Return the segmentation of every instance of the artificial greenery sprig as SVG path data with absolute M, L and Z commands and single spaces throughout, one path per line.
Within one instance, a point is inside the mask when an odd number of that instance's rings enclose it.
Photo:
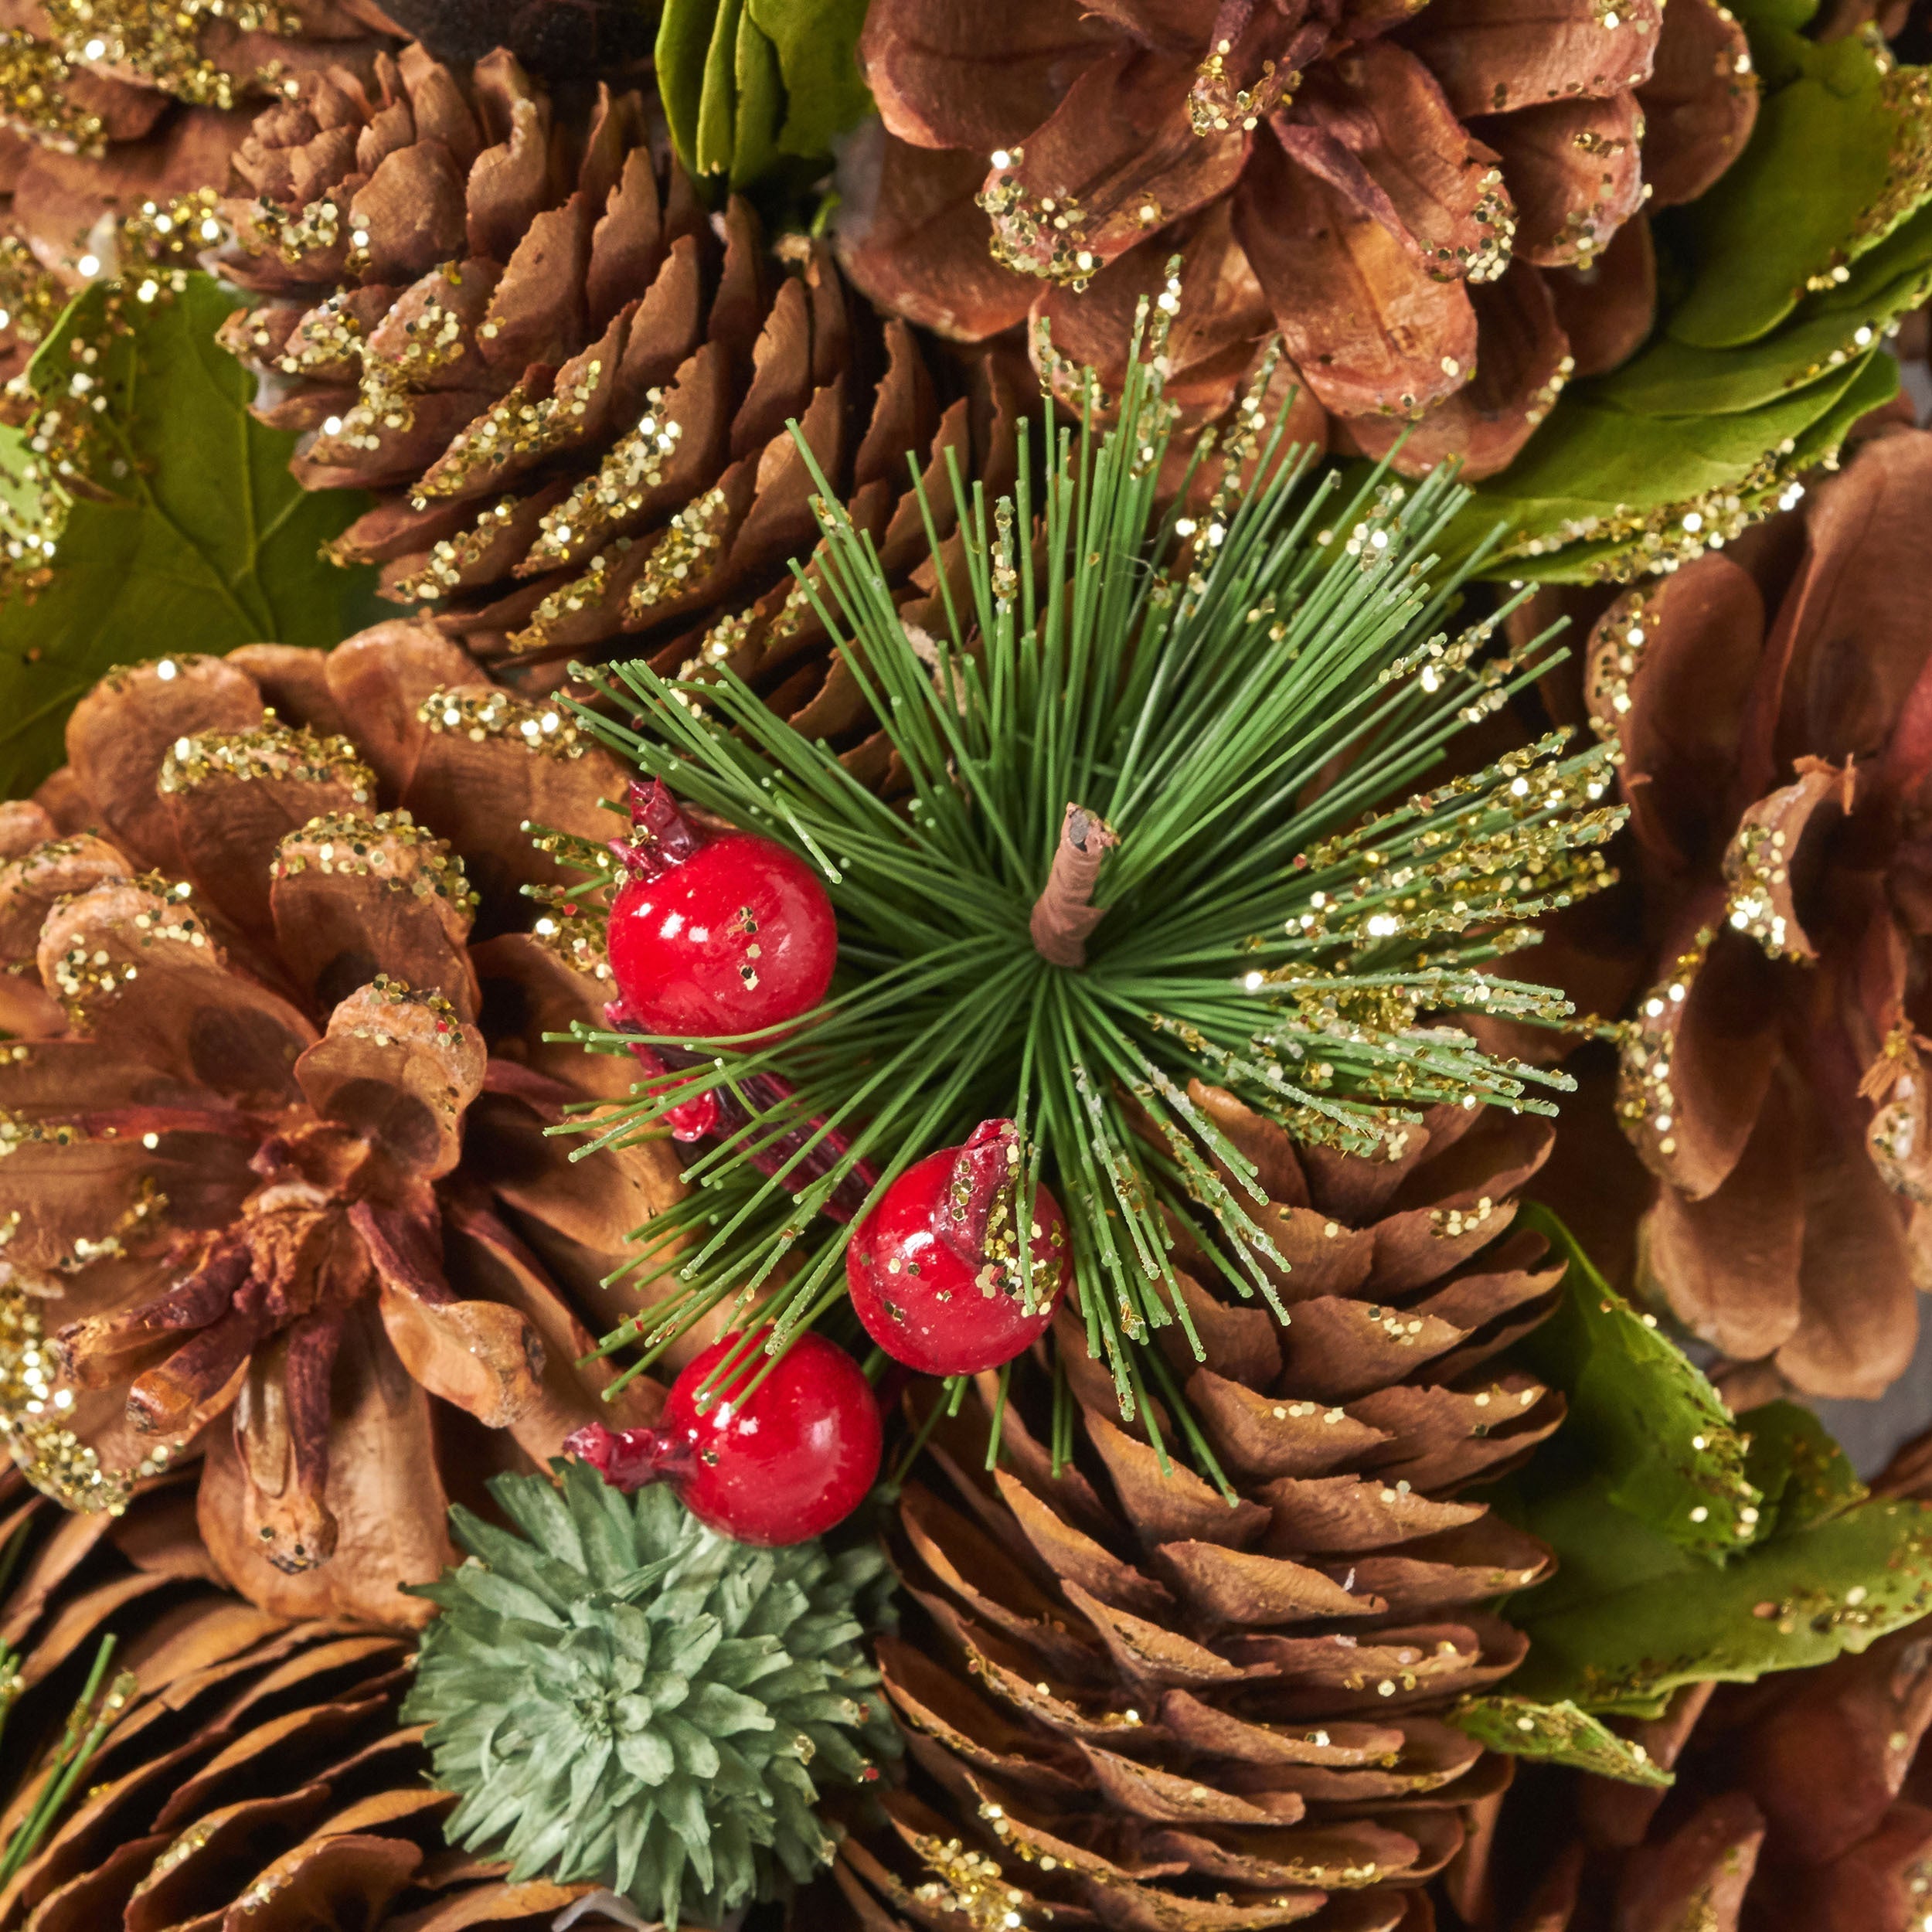
M 1037 505 L 1024 449 L 1015 495 L 992 505 L 953 471 L 951 504 L 934 504 L 913 472 L 946 623 L 937 639 L 907 628 L 872 546 L 819 477 L 821 545 L 798 579 L 903 764 L 910 796 L 888 804 L 726 668 L 699 684 L 627 664 L 600 681 L 624 723 L 587 710 L 589 725 L 693 805 L 804 851 L 818 866 L 839 920 L 841 972 L 829 998 L 801 1026 L 723 1040 L 654 1039 L 676 1070 L 596 1121 L 594 1146 L 658 1132 L 668 1110 L 716 1087 L 735 1097 L 741 1118 L 689 1166 L 694 1198 L 643 1231 L 640 1270 L 676 1276 L 669 1296 L 606 1339 L 607 1352 L 641 1340 L 644 1362 L 720 1304 L 764 1301 L 773 1352 L 839 1301 L 849 1224 L 825 1213 L 862 1181 L 868 1205 L 912 1162 L 996 1114 L 1019 1123 L 1030 1170 L 1067 1204 L 1080 1312 L 1131 1414 L 1154 1387 L 1187 1422 L 1151 1330 L 1192 1323 L 1169 1257 L 1180 1235 L 1282 1315 L 1255 1172 L 1188 1094 L 1190 1080 L 1223 1086 L 1301 1138 L 1392 1158 L 1423 1107 L 1444 1102 L 1553 1111 L 1532 1090 L 1567 1087 L 1563 1074 L 1496 1058 L 1431 1015 L 1468 1010 L 1556 1024 L 1571 1010 L 1556 993 L 1478 971 L 1536 937 L 1525 922 L 1610 880 L 1599 848 L 1622 818 L 1603 797 L 1614 750 L 1566 755 L 1563 733 L 1364 818 L 1439 761 L 1448 741 L 1548 666 L 1550 648 L 1495 649 L 1495 616 L 1453 636 L 1444 627 L 1457 580 L 1430 587 L 1431 543 L 1467 496 L 1442 472 L 1410 486 L 1379 469 L 1351 494 L 1264 420 L 1258 383 L 1224 446 L 1200 438 L 1178 502 L 1162 481 L 1174 423 L 1162 395 L 1162 313 L 1132 363 L 1113 427 L 1046 423 L 1052 461 Z M 637 1034 L 584 1033 L 596 1049 L 627 1053 Z

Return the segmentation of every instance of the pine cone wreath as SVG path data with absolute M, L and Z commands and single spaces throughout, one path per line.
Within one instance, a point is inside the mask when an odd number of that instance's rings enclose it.
M 441 1826 L 456 1798 L 432 1787 L 420 1728 L 398 1728 L 398 1709 L 411 1681 L 407 1641 L 395 1633 L 338 1621 L 284 1622 L 222 1589 L 196 1534 L 193 1487 L 178 1472 L 140 1485 L 121 1515 L 66 1517 L 9 1471 L 0 1475 L 0 1543 L 25 1537 L 11 1592 L 0 1598 L 0 1698 L 7 1747 L 0 1763 L 0 1845 L 33 1803 L 104 1636 L 116 1640 L 106 1681 L 91 1708 L 107 1717 L 106 1731 L 36 1851 L 0 1893 L 0 1932 L 149 1932 L 165 1926 L 304 1932 L 340 1927 L 428 1932 L 485 1925 L 504 1932 L 544 1932 L 588 1887 L 505 1882 L 502 1868 L 446 1849 Z M 10 1660 L 17 1680 L 10 1709 L 3 1684 Z
M 891 580 L 909 584 L 930 554 L 906 464 L 916 451 L 937 504 L 953 504 L 947 455 L 995 494 L 1012 476 L 1015 409 L 1007 386 L 985 371 L 947 408 L 911 332 L 855 313 L 825 247 L 795 236 L 774 257 L 743 200 L 709 218 L 634 95 L 599 91 L 587 110 L 553 98 L 502 51 L 478 63 L 464 83 L 414 47 L 364 90 L 335 76 L 263 115 L 236 162 L 256 197 L 230 205 L 237 237 L 225 271 L 265 299 L 232 324 L 226 340 L 264 376 L 264 420 L 308 431 L 293 468 L 304 485 L 370 488 L 382 500 L 336 544 L 338 560 L 380 563 L 386 596 L 426 609 L 501 675 L 546 687 L 571 658 L 646 657 L 663 671 L 728 661 L 815 736 L 856 748 L 867 720 L 853 681 L 828 663 L 824 633 L 787 567 L 818 540 L 809 499 L 820 485 L 787 425 L 794 418 L 822 477 L 877 539 Z
M 200 1522 L 223 1573 L 250 1599 L 276 1611 L 419 1623 L 429 1612 L 397 1586 L 433 1580 L 449 1559 L 444 1512 L 492 1471 L 556 1454 L 569 1431 L 614 1405 L 648 1420 L 658 1398 L 647 1383 L 604 1406 L 605 1369 L 573 1366 L 632 1296 L 596 1285 L 625 1255 L 628 1235 L 682 1188 L 666 1143 L 573 1162 L 547 1128 L 573 1105 L 627 1092 L 624 1070 L 543 1037 L 600 1012 L 608 991 L 587 920 L 529 901 L 570 879 L 528 828 L 597 838 L 621 774 L 557 712 L 492 688 L 446 639 L 399 624 L 377 628 L 326 654 L 253 645 L 224 658 L 172 658 L 112 674 L 77 706 L 67 730 L 70 765 L 1 818 L 8 1045 L 0 1056 L 0 1224 L 7 1234 L 0 1428 L 34 1482 L 73 1508 L 116 1510 L 138 1481 L 206 1443 Z
M 256 103 L 329 66 L 366 71 L 393 27 L 369 0 L 288 0 L 285 5 L 202 0 L 6 0 L 0 9 L 0 380 L 18 372 L 69 298 L 94 276 L 115 274 L 130 244 L 121 226 L 161 214 L 168 235 L 178 202 L 226 181 L 231 151 L 247 131 Z M 138 232 L 134 249 L 156 237 Z
M 838 233 L 847 272 L 880 305 L 957 339 L 981 340 L 1028 317 L 1041 366 L 1124 369 L 1137 299 L 1160 295 L 1169 258 L 1186 253 L 1176 328 L 1206 413 L 1233 403 L 1260 339 L 1278 329 L 1304 388 L 1335 420 L 1338 440 L 1379 457 L 1416 423 L 1396 461 L 1417 473 L 1453 454 L 1481 477 L 1510 461 L 1571 374 L 1611 368 L 1641 343 L 1651 324 L 1655 284 L 1645 211 L 1698 196 L 1740 152 L 1756 115 L 1756 84 L 1741 28 L 1718 0 L 1611 6 L 1583 0 L 1533 12 L 1476 0 L 1309 10 L 1230 0 L 1218 9 L 1007 0 L 986 12 L 931 0 L 879 0 L 869 12 L 860 53 L 883 125 L 846 160 Z
M 1932 928 L 1932 798 L 1924 784 L 1926 694 L 1932 679 L 1932 577 L 1920 535 L 1932 495 L 1932 434 L 1907 429 L 1874 436 L 1797 512 L 1617 600 L 1595 624 L 1585 654 L 1585 697 L 1597 730 L 1621 738 L 1621 784 L 1631 810 L 1621 933 L 1598 934 L 1601 956 L 1625 950 L 1640 962 L 1614 1107 L 1643 1167 L 1636 1285 L 1735 1364 L 1758 1364 L 1753 1400 L 1787 1384 L 1820 1396 L 1876 1396 L 1911 1360 L 1918 1321 L 1916 1288 L 1932 1282 L 1932 1172 L 1926 1168 L 1925 933 Z M 1589 1182 L 1622 1199 L 1626 1190 L 1600 1168 Z M 1607 1104 L 1600 1086 L 1565 1110 Z
M 1156 1406 L 1163 1449 L 1121 1413 L 1106 1371 L 1090 1359 L 1078 1317 L 1061 1311 L 1055 1377 L 1019 1363 L 1002 1408 L 993 1387 L 933 1437 L 947 1493 L 906 1483 L 896 1539 L 910 1600 L 923 1607 L 928 1628 L 879 1642 L 881 1673 L 903 1720 L 917 1776 L 886 1798 L 899 1842 L 852 1839 L 838 1872 L 846 1899 L 866 1927 L 1052 1923 L 1141 1932 L 1243 1932 L 1304 1921 L 1366 1932 L 1430 1924 L 1420 1886 L 1457 1860 L 1467 1809 L 1506 1782 L 1507 1767 L 1443 1720 L 1449 1706 L 1510 1671 L 1526 1646 L 1483 1602 L 1542 1577 L 1548 1553 L 1459 1492 L 1509 1465 L 1557 1426 L 1562 1398 L 1491 1358 L 1547 1312 L 1555 1281 L 1540 1235 L 1512 1228 L 1515 1194 L 1547 1152 L 1548 1128 L 1526 1117 L 1437 1108 L 1392 1162 L 1300 1147 L 1226 1094 L 1197 1086 L 1194 1097 L 1259 1171 L 1274 1204 L 1267 1219 L 1294 1271 L 1277 1278 L 1292 1319 L 1226 1300 L 1206 1255 L 1176 1257 L 1204 1362 L 1169 1329 L 1165 1352 L 1233 1498 L 1193 1471 L 1175 1415 Z M 998 1409 L 998 1461 L 986 1472 L 989 1420 Z

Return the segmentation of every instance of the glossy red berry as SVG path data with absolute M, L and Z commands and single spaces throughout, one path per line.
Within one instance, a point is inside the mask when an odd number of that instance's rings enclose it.
M 612 974 L 636 1026 L 648 1033 L 709 1039 L 748 1033 L 798 1019 L 821 1001 L 833 976 L 838 933 L 831 903 L 816 873 L 801 859 L 774 842 L 739 831 L 706 839 L 688 825 L 660 781 L 639 791 L 633 815 L 647 838 L 618 848 L 631 876 L 619 889 L 610 913 L 607 950 Z
M 890 1355 L 914 1369 L 934 1376 L 979 1372 L 1012 1360 L 1046 1329 L 1072 1275 L 1072 1260 L 1064 1216 L 1055 1198 L 1043 1187 L 1034 1196 L 1030 1216 L 1032 1308 L 1029 1311 L 1021 1267 L 1017 1209 L 1022 1180 L 1021 1139 L 1012 1121 L 984 1122 L 963 1147 L 942 1150 L 917 1162 L 897 1179 L 855 1230 L 845 1255 L 852 1301 L 868 1332 Z
M 766 1362 L 758 1343 L 770 1332 L 759 1330 L 752 1349 L 714 1388 L 701 1410 L 697 1391 L 742 1336 L 734 1331 L 687 1364 L 673 1385 L 658 1428 L 613 1432 L 597 1423 L 575 1432 L 564 1446 L 592 1464 L 615 1486 L 628 1493 L 655 1480 L 670 1483 L 692 1513 L 720 1533 L 747 1543 L 771 1546 L 804 1542 L 832 1528 L 858 1505 L 877 1478 L 883 1426 L 872 1389 L 850 1355 L 811 1331 L 798 1337 L 747 1401 L 733 1400 Z

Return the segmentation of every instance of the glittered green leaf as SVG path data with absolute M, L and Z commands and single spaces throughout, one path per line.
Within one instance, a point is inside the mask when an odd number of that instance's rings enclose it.
M 1673 1784 L 1674 1776 L 1651 1760 L 1642 1746 L 1619 1736 L 1596 1717 L 1569 1701 L 1546 1705 L 1514 1694 L 1465 1698 L 1447 1713 L 1447 1722 L 1494 1750 L 1563 1765 L 1624 1782 L 1661 1788 Z
M 1570 1264 L 1558 1311 L 1522 1344 L 1521 1357 L 1539 1376 L 1566 1393 L 1569 1416 L 1553 1451 L 1587 1468 L 1607 1500 L 1689 1553 L 1715 1560 L 1750 1542 L 1757 1532 L 1760 1494 L 1747 1478 L 1746 1440 L 1711 1383 L 1649 1318 L 1641 1315 L 1597 1272 L 1562 1223 L 1546 1209 L 1532 1203 L 1522 1210 L 1524 1223 L 1543 1233 Z
M 1611 386 L 1617 406 L 1644 415 L 1680 416 L 1753 410 L 1774 403 L 1803 383 L 1857 360 L 1891 320 L 1922 305 L 1932 293 L 1932 208 L 1922 211 L 1853 265 L 1845 282 L 1805 298 L 1771 342 L 1743 351 L 1702 347 L 1668 338 L 1659 340 L 1616 376 Z
M 1698 264 L 1696 281 L 1670 315 L 1668 333 L 1682 342 L 1718 348 L 1752 341 L 1778 325 L 1812 286 L 1883 237 L 1923 195 L 1899 184 L 1893 166 L 1894 150 L 1908 144 L 1913 117 L 1923 114 L 1899 78 L 1914 70 L 1894 68 L 1890 73 L 1868 43 L 1855 37 L 1820 46 L 1784 34 L 1783 52 L 1801 71 L 1764 97 L 1750 145 L 1730 170 L 1680 219 L 1683 253 Z
M 1777 1400 L 1744 1413 L 1738 1418 L 1750 1442 L 1747 1472 L 1762 1493 L 1761 1512 L 1768 1534 L 1784 1534 L 1830 1519 L 1865 1500 L 1869 1495 L 1844 1453 L 1814 1413 L 1795 1403 Z
M 1656 1716 L 1673 1689 L 1696 1681 L 1750 1681 L 1765 1672 L 1820 1665 L 1932 1611 L 1932 1506 L 1872 1502 L 1789 1533 L 1775 1535 L 1719 1568 L 1702 1562 L 1609 1501 L 1602 1486 L 1583 1479 L 1512 1514 L 1559 1551 L 1560 1570 L 1548 1583 L 1509 1599 L 1505 1613 L 1530 1639 L 1529 1656 L 1510 1682 L 1512 1692 L 1550 1702 L 1568 1700 L 1597 1712 Z
M 338 642 L 369 597 L 373 572 L 343 573 L 320 560 L 319 550 L 368 505 L 359 493 L 304 492 L 287 471 L 295 437 L 261 426 L 247 414 L 253 381 L 213 338 L 237 298 L 196 273 L 145 304 L 118 286 L 98 285 L 78 297 L 36 355 L 28 379 L 43 406 L 29 430 L 0 430 L 0 519 L 10 533 L 59 529 L 44 583 L 17 576 L 0 609 L 0 796 L 24 794 L 61 760 L 65 719 L 73 703 L 112 666 L 173 652 L 221 653 L 253 641 L 324 646 Z M 83 485 L 35 487 L 30 437 L 46 437 L 52 410 L 85 427 L 75 461 Z
M 1505 529 L 1505 547 L 1486 574 L 1531 580 L 1575 580 L 1614 574 L 1605 561 L 1651 546 L 1667 548 L 1686 515 L 1704 519 L 1728 497 L 1773 494 L 1793 474 L 1798 442 L 1827 418 L 1878 352 L 1875 350 L 1753 409 L 1675 417 L 1638 417 L 1617 406 L 1613 379 L 1563 402 L 1511 471 L 1480 488 L 1448 536 L 1449 553 L 1462 555 L 1499 524 Z
M 1822 462 L 1833 461 L 1852 427 L 1865 415 L 1888 403 L 1898 391 L 1900 369 L 1893 357 L 1875 349 L 1851 365 L 1848 376 L 1815 385 L 1812 393 L 1828 396 L 1828 406 L 1794 434 L 1781 440 L 1733 491 L 1666 502 L 1648 514 L 1635 533 L 1612 541 L 1570 544 L 1539 556 L 1512 556 L 1487 574 L 1540 581 L 1629 581 L 1658 567 L 1657 558 L 1671 549 L 1673 530 L 1681 529 L 1685 515 L 1707 517 L 1719 503 L 1731 515 L 1760 515 L 1796 498 L 1787 495 L 1794 484 Z

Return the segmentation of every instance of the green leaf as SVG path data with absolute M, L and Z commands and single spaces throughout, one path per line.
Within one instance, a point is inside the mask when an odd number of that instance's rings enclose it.
M 872 110 L 872 99 L 858 65 L 856 49 L 867 11 L 866 0 L 747 0 L 747 12 L 775 47 L 788 99 L 787 114 L 776 139 L 780 152 L 812 158 L 829 153 L 835 139 L 865 118 Z
M 674 143 L 689 169 L 699 179 L 725 177 L 735 192 L 766 182 L 808 180 L 828 158 L 835 141 L 871 112 L 871 98 L 858 66 L 855 48 L 866 15 L 866 0 L 666 0 L 656 41 L 655 69 Z
M 1509 1598 L 1506 1614 L 1531 1639 L 1529 1656 L 1511 1681 L 1512 1691 L 1545 1702 L 1573 1701 L 1592 1711 L 1656 1716 L 1674 1689 L 1703 1680 L 1751 1681 L 1764 1672 L 1821 1665 L 1932 1610 L 1932 1508 L 1913 1503 L 1872 1502 L 1761 1543 L 1719 1568 L 1698 1560 L 1609 1501 L 1601 1486 L 1587 1479 L 1542 1498 L 1516 1519 L 1558 1549 L 1561 1568 L 1550 1583 Z
M 1845 1454 L 1813 1412 L 1793 1403 L 1776 1400 L 1747 1412 L 1739 1419 L 1749 1430 L 1748 1471 L 1764 1496 L 1760 1512 L 1770 1533 L 1784 1534 L 1829 1520 L 1865 1500 L 1869 1495 Z
M 744 0 L 719 0 L 707 51 L 698 111 L 695 172 L 701 175 L 726 175 L 731 172 L 733 148 L 736 131 L 737 26 Z
M 1873 214 L 1883 203 L 1901 117 L 1882 88 L 1883 71 L 1871 48 L 1854 38 L 1821 48 L 1794 40 L 1803 73 L 1764 97 L 1752 138 L 1743 155 L 1683 218 L 1688 255 L 1699 265 L 1696 281 L 1669 318 L 1668 333 L 1679 341 L 1713 347 L 1733 345 L 1759 338 L 1790 315 L 1811 283 L 1883 236 Z
M 1509 1682 L 1512 1695 L 1592 1712 L 1655 1715 L 1678 1685 L 1819 1664 L 1932 1609 L 1932 1508 L 1868 1502 L 1842 1454 L 1812 1416 L 1787 1403 L 1766 1404 L 1737 1426 L 1708 1382 L 1668 1340 L 1606 1285 L 1547 1210 L 1531 1206 L 1524 1215 L 1570 1258 L 1566 1294 L 1556 1315 L 1519 1346 L 1522 1359 L 1569 1397 L 1569 1419 L 1538 1458 L 1494 1492 L 1498 1512 L 1551 1545 L 1559 1566 L 1550 1581 L 1508 1598 L 1504 1613 L 1531 1639 L 1529 1656 Z
M 35 356 L 28 379 L 38 398 L 72 418 L 76 400 L 87 408 L 80 488 L 35 488 L 32 428 L 0 430 L 0 515 L 15 526 L 60 527 L 45 585 L 9 594 L 0 614 L 0 794 L 23 794 L 61 761 L 65 718 L 76 701 L 113 666 L 173 652 L 221 653 L 253 641 L 329 646 L 345 634 L 345 613 L 365 600 L 374 572 L 341 573 L 318 554 L 368 504 L 357 492 L 305 492 L 287 471 L 294 437 L 264 427 L 247 414 L 253 379 L 213 339 L 236 298 L 202 274 L 147 304 L 114 285 L 97 285 L 77 299 Z M 93 385 L 75 398 L 77 371 Z
M 751 8 L 746 5 L 738 19 L 735 56 L 735 134 L 729 170 L 734 189 L 753 185 L 768 171 L 778 151 L 777 132 L 784 111 L 784 92 L 777 49 L 755 21 Z
M 716 10 L 716 0 L 665 0 L 655 41 L 654 66 L 674 145 L 688 172 L 698 174 L 699 121 Z
M 1570 1767 L 1600 1777 L 1660 1789 L 1675 1782 L 1673 1775 L 1652 1760 L 1642 1746 L 1619 1736 L 1596 1717 L 1570 1701 L 1545 1705 L 1514 1694 L 1465 1698 L 1447 1713 L 1447 1722 L 1495 1751 Z
M 1566 1392 L 1570 1411 L 1558 1444 L 1564 1454 L 1587 1465 L 1609 1502 L 1689 1553 L 1715 1560 L 1752 1541 L 1761 1518 L 1762 1496 L 1747 1477 L 1747 1442 L 1709 1381 L 1656 1326 L 1607 1284 L 1555 1216 L 1532 1202 L 1522 1210 L 1522 1223 L 1543 1233 L 1569 1263 L 1563 1298 L 1555 1314 L 1521 1345 L 1521 1359 L 1546 1381 Z

